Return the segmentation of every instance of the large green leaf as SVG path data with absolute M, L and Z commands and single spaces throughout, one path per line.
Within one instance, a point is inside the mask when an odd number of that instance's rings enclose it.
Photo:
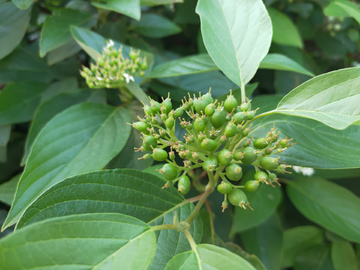
M 343 10 L 347 13 L 352 17 L 360 24 L 360 8 L 356 5 L 358 4 L 348 1 L 334 1 L 333 4 L 334 4 L 339 8 Z
M 360 112 L 358 104 L 360 103 L 360 92 L 359 88 L 360 82 L 360 68 L 348 68 L 320 75 L 304 83 L 292 91 L 280 101 L 277 108 L 269 113 L 279 113 L 298 116 L 313 119 L 321 122 L 333 128 L 340 129 L 344 129 L 350 125 L 360 120 Z
M 122 1 L 116 0 L 103 0 L 100 2 L 92 2 L 91 4 L 96 7 L 103 9 L 111 10 L 119 13 L 124 14 L 136 20 L 139 20 L 141 15 L 140 4 L 140 0 L 120 0 Z
M 301 226 L 293 228 L 284 231 L 283 238 L 282 250 L 283 254 L 282 259 L 282 267 L 285 268 L 291 267 L 294 263 L 296 256 L 318 244 L 321 244 L 323 240 L 323 233 L 321 229 L 317 227 L 313 226 Z
M 0 242 L 0 269 L 7 269 L 112 269 L 119 269 L 120 264 L 122 269 L 147 269 L 155 252 L 156 244 L 155 235 L 150 226 L 136 218 L 116 213 L 94 213 L 56 218 L 44 221 L 27 227 L 3 238 Z
M 50 218 L 69 215 L 88 213 L 110 212 L 121 213 L 133 216 L 151 225 L 172 224 L 175 212 L 176 211 L 180 221 L 184 221 L 190 214 L 194 208 L 193 204 L 186 201 L 174 187 L 165 189 L 162 188 L 166 182 L 162 179 L 153 175 L 133 170 L 105 170 L 72 177 L 64 180 L 51 188 L 45 192 L 27 209 L 17 225 L 18 228 Z M 179 233 L 173 229 L 156 232 L 157 236 L 158 247 L 152 264 L 151 269 L 159 269 L 160 266 L 165 267 L 166 263 L 176 254 L 189 250 L 190 247 L 183 233 Z M 198 244 L 202 235 L 202 222 L 200 217 L 197 217 L 189 230 Z
M 281 250 L 283 233 L 280 226 L 280 222 L 276 214 L 273 214 L 266 222 L 256 227 L 241 233 L 241 238 L 245 246 L 247 252 L 251 254 L 255 254 L 262 262 L 268 270 L 280 270 L 281 266 L 281 258 L 282 254 Z
M 124 146 L 130 134 L 130 126 L 125 124 L 130 121 L 129 112 L 124 108 L 117 108 L 106 105 L 90 103 L 84 103 L 74 106 L 62 112 L 52 119 L 42 130 L 35 141 L 28 159 L 28 161 L 18 186 L 13 204 L 8 217 L 3 226 L 7 227 L 15 223 L 20 217 L 24 211 L 40 194 L 53 185 L 67 177 L 86 172 L 103 168 Z
M 181 32 L 181 28 L 170 20 L 166 18 L 156 14 L 147 13 L 142 15 L 140 21 L 132 24 L 131 29 L 144 36 L 152 38 L 160 38 L 180 33 Z
M 296 27 L 290 18 L 283 13 L 273 8 L 268 8 L 269 15 L 271 18 L 273 29 L 273 35 L 272 39 L 274 42 L 279 44 L 293 46 L 301 48 L 303 47 L 301 36 Z
M 8 181 L 0 185 L 0 201 L 9 205 L 11 205 L 13 200 L 18 182 L 20 178 L 21 174 L 18 174 Z
M 141 5 L 150 6 L 164 5 L 178 3 L 182 3 L 185 1 L 183 0 L 141 0 Z
M 101 103 L 105 103 L 105 92 L 101 89 L 90 91 L 92 90 L 85 89 L 84 90 L 80 90 L 74 93 L 67 93 L 58 95 L 41 104 L 34 115 L 34 119 L 31 124 L 26 143 L 25 152 L 22 164 L 25 164 L 27 160 L 34 142 L 37 136 L 44 126 L 56 115 L 69 107 L 79 103 L 86 102 Z
M 262 0 L 225 1 L 227 0 L 200 0 L 195 11 L 199 14 L 201 21 L 201 29 L 204 43 L 209 54 L 216 64 L 225 74 L 230 79 L 239 86 L 248 83 L 254 75 L 261 61 L 266 55 L 270 46 L 272 33 L 271 22 Z
M 0 125 L 4 125 L 18 123 L 26 122 L 31 120 L 41 100 L 41 96 L 46 90 L 48 85 L 46 84 L 34 82 L 20 82 L 16 83 L 10 84 L 1 91 L 0 96 Z
M 148 77 L 153 78 L 157 78 L 178 76 L 206 72 L 216 70 L 218 70 L 218 68 L 208 54 L 199 54 L 201 55 L 190 56 L 175 60 L 165 63 L 159 65 L 150 73 Z
M 256 226 L 260 224 L 269 218 L 273 213 L 276 209 L 280 202 L 282 197 L 281 189 L 278 187 L 273 188 L 273 187 L 263 184 L 261 184 L 259 188 L 256 192 L 249 192 L 245 191 L 251 206 L 254 210 L 253 212 L 249 209 L 245 210 L 239 207 L 236 207 L 233 221 L 233 225 L 231 231 L 231 235 L 248 229 Z M 248 180 L 253 179 L 254 172 L 250 172 L 244 176 L 242 180 L 242 185 Z
M 0 56 L 0 60 L 12 52 L 19 44 L 24 36 L 28 25 L 30 20 L 30 15 L 31 9 L 25 10 L 19 10 L 11 1 L 6 3 L 0 4 Z
M 298 255 L 295 260 L 294 266 L 293 270 L 308 270 L 312 269 L 321 270 L 334 270 L 331 263 L 330 254 L 330 246 L 324 244 L 320 245 L 320 244 Z
M 12 0 L 13 3 L 20 9 L 28 9 L 31 5 L 33 2 L 33 0 Z
M 259 68 L 262 69 L 283 70 L 287 71 L 291 71 L 311 76 L 315 76 L 315 75 L 287 56 L 275 53 L 272 53 L 272 54 L 265 55 L 267 56 L 261 61 Z
M 354 250 L 350 242 L 344 241 L 339 241 L 337 242 L 332 243 L 331 250 L 331 259 L 335 270 L 356 270 L 358 269 L 357 262 Z
M 359 211 L 360 199 L 358 197 L 348 190 L 331 182 L 318 178 L 301 178 L 294 181 L 289 181 L 287 187 L 287 192 L 291 201 L 300 212 L 309 219 L 331 231 L 351 241 L 360 243 L 360 220 L 353 217 L 359 217 L 360 212 Z
M 81 50 L 81 48 L 74 39 L 72 41 L 49 52 L 47 56 L 47 61 L 48 65 L 52 65 L 62 61 L 63 60 L 72 56 L 77 53 Z
M 165 269 L 168 270 L 178 270 L 182 269 L 201 270 L 221 270 L 226 269 L 249 270 L 256 270 L 252 265 L 245 260 L 239 256 L 231 252 L 226 249 L 218 247 L 213 245 L 205 244 L 201 244 L 197 246 L 195 250 L 177 255 L 168 263 Z
M 66 44 L 70 42 L 72 38 L 70 30 L 70 26 L 77 26 L 88 27 L 93 26 L 96 21 L 91 14 L 81 11 L 72 9 L 63 8 L 55 10 L 53 16 L 48 16 L 45 20 L 44 26 L 42 29 L 40 41 L 40 56 L 43 57 L 48 52 Z

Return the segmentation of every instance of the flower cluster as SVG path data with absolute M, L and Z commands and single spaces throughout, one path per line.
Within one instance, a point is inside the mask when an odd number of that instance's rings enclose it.
M 274 126 L 264 137 L 255 139 L 251 137 L 251 121 L 255 118 L 256 110 L 251 110 L 251 102 L 238 104 L 231 91 L 224 103 L 214 100 L 210 92 L 201 96 L 184 98 L 180 107 L 174 109 L 170 97 L 168 97 L 160 103 L 151 99 L 151 106 L 144 106 L 145 118 L 131 124 L 143 134 L 143 145 L 135 151 L 148 151 L 153 153 L 144 154 L 143 159 L 152 158 L 157 161 L 168 161 L 159 171 L 168 181 L 165 187 L 169 187 L 178 181 L 178 190 L 185 195 L 190 190 L 191 182 L 187 175 L 189 171 L 201 167 L 210 174 L 221 178 L 222 182 L 217 187 L 218 191 L 226 196 L 221 207 L 226 208 L 228 204 L 227 199 L 231 203 L 246 209 L 247 206 L 251 208 L 245 194 L 241 188 L 251 192 L 256 191 L 261 183 L 274 186 L 273 182 L 279 184 L 277 176 L 270 171 L 281 173 L 286 172 L 286 168 L 291 166 L 279 162 L 279 157 L 271 156 L 280 153 L 292 145 L 290 138 L 279 138 L 279 133 Z M 255 167 L 254 180 L 247 181 L 244 186 L 232 184 L 241 179 L 243 174 L 242 170 L 243 165 L 251 165 Z M 186 130 L 183 140 L 177 137 L 179 125 Z M 176 155 L 183 160 L 183 164 L 179 165 L 175 162 Z
M 90 64 L 90 68 L 84 67 L 82 71 L 80 71 L 81 76 L 85 78 L 90 88 L 119 88 L 134 80 L 134 76 L 143 76 L 145 71 L 148 67 L 146 58 L 140 57 L 140 51 L 131 50 L 129 54 L 129 58 L 124 58 L 121 46 L 117 51 L 112 40 L 110 40 L 104 48 L 101 56 L 96 64 Z

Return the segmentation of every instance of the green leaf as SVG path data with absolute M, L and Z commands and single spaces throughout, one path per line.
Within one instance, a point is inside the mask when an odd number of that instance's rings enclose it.
M 324 270 L 334 270 L 331 263 L 330 256 L 330 246 L 324 244 L 320 245 L 320 244 L 302 253 L 296 257 L 293 270 L 307 270 L 311 269 Z
M 41 97 L 48 85 L 46 84 L 34 82 L 20 82 L 16 83 L 10 84 L 3 89 L 0 94 L 0 125 L 4 125 L 18 123 L 26 122 L 32 119 L 34 113 L 40 103 Z
M 61 94 L 54 97 L 45 102 L 40 105 L 36 112 L 33 120 L 31 124 L 26 143 L 24 158 L 23 157 L 22 164 L 24 165 L 27 160 L 34 142 L 36 138 L 42 129 L 54 116 L 68 108 L 76 104 L 84 102 L 105 103 L 105 93 L 102 89 L 96 90 L 92 90 L 86 89 L 71 93 Z
M 141 0 L 141 5 L 148 6 L 154 6 L 163 5 L 179 3 L 183 3 L 185 1 L 183 0 Z
M 334 1 L 333 3 L 341 9 L 342 9 L 352 17 L 360 24 L 360 8 L 356 5 L 358 4 L 348 1 Z
M 290 58 L 284 55 L 274 53 L 272 54 L 268 54 L 261 62 L 259 68 L 262 69 L 283 70 L 287 71 L 291 71 L 311 76 L 315 76 L 314 74 L 306 69 Z
M 141 88 L 136 82 L 130 81 L 126 86 L 127 90 L 134 96 L 136 97 L 138 101 L 142 102 L 147 105 L 150 105 L 150 100 L 149 98 Z
M 18 182 L 20 178 L 21 174 L 18 174 L 8 181 L 0 185 L 0 201 L 6 204 L 11 205 L 13 200 Z
M 273 42 L 284 45 L 293 46 L 303 48 L 302 40 L 300 34 L 298 30 L 289 17 L 283 13 L 273 8 L 268 8 L 268 12 L 271 19 L 272 24 L 273 28 L 273 34 L 272 38 Z
M 126 15 L 136 20 L 139 20 L 141 15 L 140 4 L 140 0 L 120 0 L 122 1 L 116 0 L 101 0 L 101 2 L 92 2 L 91 4 L 96 7 L 103 9 L 110 10 Z
M 120 264 L 122 269 L 147 269 L 154 254 L 156 246 L 155 235 L 150 226 L 136 218 L 116 213 L 94 213 L 56 218 L 44 221 L 25 228 L 7 236 L 0 241 L 0 269 L 38 269 L 42 268 L 53 269 L 117 269 Z
M 282 259 L 282 267 L 287 268 L 291 267 L 294 263 L 296 256 L 318 244 L 321 244 L 323 240 L 323 233 L 321 229 L 317 227 L 313 226 L 301 226 L 293 228 L 284 231 L 283 238 L 282 250 L 283 254 Z
M 49 52 L 47 56 L 47 61 L 48 65 L 52 65 L 62 61 L 63 60 L 72 56 L 77 53 L 81 50 L 81 47 L 77 44 L 75 40 L 72 40 L 72 41 Z
M 25 81 L 27 82 L 32 81 L 48 83 L 53 79 L 53 75 L 45 60 L 40 58 L 38 54 L 38 46 L 37 42 L 33 42 L 33 43 L 23 48 L 16 49 L 9 55 L 0 61 L 0 83 L 17 82 L 21 82 Z
M 281 258 L 282 254 L 281 252 L 282 240 L 283 234 L 280 226 L 280 222 L 276 214 L 273 214 L 266 222 L 256 227 L 241 233 L 241 238 L 245 246 L 247 252 L 251 254 L 255 254 L 262 262 L 268 270 L 279 270 L 281 266 Z
M 51 84 L 46 90 L 43 94 L 42 97 L 41 102 L 43 102 L 47 101 L 60 94 L 70 93 L 74 93 L 79 90 L 78 79 L 75 77 L 67 77 L 65 78 L 57 81 Z
M 356 270 L 358 269 L 357 262 L 354 249 L 353 248 L 350 242 L 344 241 L 338 241 L 340 242 L 336 242 L 332 243 L 331 248 L 331 259 L 335 270 Z
M 216 70 L 218 70 L 218 68 L 208 54 L 202 54 L 198 55 L 190 56 L 168 62 L 161 64 L 156 66 L 156 68 L 152 70 L 148 77 L 153 78 L 158 78 L 178 76 L 206 72 Z
M 113 212 L 125 214 L 133 216 L 151 225 L 172 224 L 175 211 L 177 212 L 180 221 L 184 221 L 189 215 L 194 208 L 193 204 L 186 201 L 174 187 L 165 189 L 162 189 L 166 181 L 156 176 L 149 174 L 133 170 L 106 170 L 75 176 L 64 180 L 46 191 L 27 209 L 16 227 L 21 228 L 30 224 L 54 217 L 87 213 Z M 161 265 L 165 266 L 167 262 L 176 254 L 189 250 L 190 248 L 183 232 L 179 234 L 176 230 L 156 231 L 158 246 L 151 268 L 159 269 Z M 202 222 L 200 217 L 197 217 L 191 227 L 190 230 L 196 242 L 200 241 L 202 233 Z
M 30 20 L 30 15 L 31 9 L 25 10 L 19 10 L 11 1 L 6 3 L 0 4 L 0 49 L 0 60 L 12 52 L 20 43 L 26 32 L 26 30 Z
M 44 26 L 42 29 L 40 41 L 40 56 L 42 57 L 46 55 L 46 53 L 69 43 L 72 39 L 70 31 L 70 26 L 75 26 L 90 27 L 96 23 L 91 14 L 81 11 L 72 9 L 62 8 L 54 10 L 53 16 L 49 16 L 45 19 Z
M 341 236 L 348 240 L 360 243 L 360 221 L 353 218 L 359 215 L 359 209 L 360 199 L 358 197 L 348 190 L 331 182 L 318 178 L 301 178 L 297 180 L 288 182 L 287 189 L 288 196 L 297 209 L 306 217 L 312 221 Z
M 0 127 L 0 162 L 6 162 L 7 160 L 7 145 L 9 141 L 11 132 L 11 125 L 3 125 L 1 126 Z
M 245 210 L 239 207 L 236 207 L 233 221 L 233 225 L 231 230 L 230 235 L 234 235 L 235 234 L 256 226 L 260 224 L 269 218 L 273 213 L 276 209 L 280 202 L 282 197 L 281 189 L 277 187 L 276 188 L 263 184 L 261 184 L 259 188 L 256 192 L 249 192 L 245 191 L 251 206 L 254 210 L 253 212 L 249 209 Z M 248 180 L 253 179 L 254 172 L 250 172 L 244 176 L 241 183 L 244 184 Z
M 20 9 L 28 9 L 31 5 L 33 2 L 33 0 L 12 0 L 13 3 Z
M 249 270 L 256 270 L 252 265 L 242 258 L 231 252 L 223 248 L 218 247 L 213 245 L 205 244 L 201 244 L 196 246 L 195 250 L 177 255 L 170 260 L 165 269 L 166 270 L 190 269 L 193 270 L 200 269 L 198 270 L 205 269 L 221 270 L 226 269 Z
M 336 4 L 336 1 L 331 1 L 323 10 L 324 15 L 328 16 L 337 17 L 348 17 L 350 16 L 346 11 Z
M 143 14 L 139 22 L 135 22 L 131 25 L 131 29 L 144 36 L 152 38 L 160 38 L 180 33 L 181 32 L 181 28 L 170 20 L 166 18 L 156 14 L 147 13 Z
M 35 141 L 28 159 L 28 161 L 18 186 L 13 204 L 6 221 L 3 226 L 7 227 L 15 223 L 20 217 L 24 211 L 40 194 L 53 185 L 67 177 L 86 172 L 103 168 L 124 146 L 130 134 L 130 126 L 125 124 L 130 121 L 129 112 L 124 108 L 117 108 L 107 105 L 88 103 L 84 103 L 74 106 L 64 111 L 53 118 L 42 130 Z
M 201 21 L 201 30 L 205 46 L 209 54 L 221 71 L 231 80 L 239 86 L 244 85 L 250 81 L 254 75 L 261 61 L 266 55 L 270 47 L 272 31 L 271 28 L 271 21 L 261 0 L 228 1 L 218 0 L 200 0 L 195 11 L 199 14 Z
M 360 112 L 358 108 L 360 101 L 360 91 L 358 86 L 360 83 L 360 68 L 347 68 L 323 74 L 314 78 L 309 80 L 293 90 L 280 101 L 276 109 L 269 113 L 278 113 L 303 117 L 313 119 L 321 122 L 335 129 L 345 129 L 350 125 L 360 120 Z

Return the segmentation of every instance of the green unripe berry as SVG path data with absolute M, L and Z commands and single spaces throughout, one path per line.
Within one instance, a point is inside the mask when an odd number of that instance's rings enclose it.
M 154 160 L 157 161 L 165 161 L 168 157 L 168 153 L 164 150 L 159 148 L 155 148 L 153 151 L 153 155 L 152 155 Z
M 250 164 L 252 163 L 256 160 L 257 156 L 256 157 L 255 149 L 251 147 L 247 147 L 242 150 L 243 155 L 241 159 L 240 159 L 242 163 L 246 164 Z
M 205 108 L 205 114 L 208 116 L 212 116 L 214 114 L 215 110 L 215 105 L 213 104 L 208 104 Z
M 135 122 L 133 125 L 134 128 L 141 132 L 149 134 L 149 131 L 146 129 L 150 126 L 147 123 L 139 121 L 140 122 Z
M 275 170 L 279 165 L 277 160 L 279 159 L 275 158 L 274 158 L 267 156 L 260 158 L 260 166 L 266 170 Z
M 259 171 L 254 174 L 254 179 L 257 180 L 264 182 L 262 181 L 266 181 L 268 180 L 268 176 L 265 172 L 261 171 Z
M 151 135 L 144 137 L 143 142 L 143 147 L 145 151 L 151 151 L 154 149 L 152 148 L 156 148 L 157 144 L 157 141 L 155 137 Z
M 190 109 L 190 107 L 191 107 L 189 103 L 184 103 L 181 108 L 186 111 Z
M 284 147 L 289 147 L 290 145 L 289 146 L 289 141 L 286 139 L 281 139 L 279 142 L 282 148 L 283 147 L 286 148 Z
M 191 186 L 191 182 L 188 176 L 184 175 L 183 175 L 179 178 L 178 185 L 178 191 L 185 195 L 186 194 L 189 192 Z
M 205 138 L 207 139 L 204 139 L 201 143 L 201 148 L 208 151 L 214 151 L 218 146 L 217 142 L 211 139 Z
M 198 132 L 203 131 L 204 131 L 204 130 L 206 126 L 205 121 L 201 118 L 197 117 L 199 118 L 196 118 L 193 124 L 194 129 Z
M 232 116 L 232 117 L 235 121 L 236 124 L 241 124 L 242 122 L 247 120 L 247 116 L 243 113 L 241 112 L 237 112 L 237 113 Z
M 226 116 L 227 116 L 226 112 L 223 110 L 216 110 L 214 114 L 212 115 L 210 119 L 211 123 L 215 129 L 218 129 L 224 125 Z
M 269 179 L 272 181 L 276 181 L 277 179 L 277 178 L 276 174 L 272 173 L 269 174 Z
M 215 171 L 218 166 L 219 166 L 219 162 L 217 158 L 218 157 L 213 156 L 212 157 L 208 157 L 203 163 L 203 168 L 204 170 L 209 172 L 214 171 Z
M 269 144 L 269 140 L 268 142 L 265 138 L 259 138 L 255 140 L 253 144 L 255 148 L 260 149 L 266 148 Z
M 151 106 L 153 109 L 155 113 L 156 113 L 160 112 L 161 106 L 159 102 L 152 100 L 151 101 Z
M 228 122 L 232 119 L 231 118 L 228 114 L 225 119 L 226 122 Z
M 218 157 L 219 162 L 222 166 L 226 166 L 229 165 L 233 158 L 233 157 L 232 153 L 228 150 L 227 149 L 223 149 L 219 152 Z
M 205 112 L 205 109 L 208 104 L 209 106 L 209 104 L 206 99 L 205 99 L 201 97 L 201 98 L 198 99 L 195 104 L 195 109 L 198 114 L 201 114 L 201 112 Z
M 144 62 L 140 63 L 140 67 L 142 70 L 146 70 L 148 67 L 148 65 L 146 61 L 142 61 Z
M 250 192 L 253 192 L 257 190 L 259 186 L 259 182 L 254 180 L 249 180 L 251 181 L 247 181 L 245 184 L 245 189 Z
M 156 112 L 155 111 L 153 107 L 146 105 L 145 104 L 144 111 L 146 115 L 155 115 Z
M 165 126 L 170 129 L 173 128 L 174 124 L 175 124 L 175 120 L 171 117 L 169 118 L 165 121 Z
M 217 186 L 217 190 L 222 194 L 226 194 L 231 192 L 232 190 L 232 185 L 229 183 L 225 183 L 227 182 L 222 181 L 222 183 L 221 183 Z
M 230 94 L 227 98 L 224 103 L 224 107 L 227 112 L 230 113 L 237 107 L 238 103 L 235 97 Z
M 165 107 L 165 113 L 169 114 L 168 113 L 172 110 L 172 104 L 171 99 L 167 98 L 160 104 Z
M 237 181 L 241 179 L 242 175 L 242 168 L 238 165 L 233 163 L 229 165 L 225 168 L 226 173 L 226 177 L 231 180 L 233 181 Z
M 229 123 L 226 127 L 225 129 L 225 133 L 226 137 L 231 138 L 229 137 L 233 137 L 238 133 L 238 129 L 237 126 L 233 123 Z
M 255 112 L 253 111 L 249 111 L 247 114 L 247 120 L 252 120 L 255 116 Z
M 239 189 L 234 189 L 228 194 L 228 198 L 231 204 L 235 206 L 237 206 L 244 207 L 244 206 L 248 201 L 246 194 L 241 190 Z
M 248 132 L 245 128 L 244 131 L 243 129 L 241 133 L 242 135 L 244 137 L 248 136 Z
M 174 165 L 170 164 L 171 163 L 166 163 L 162 168 L 160 171 L 166 180 L 174 180 L 177 176 L 178 172 Z
M 201 97 L 204 98 L 208 103 L 209 104 L 214 102 L 214 100 L 211 94 L 209 93 L 206 94 Z
M 174 116 L 176 118 L 178 118 L 182 116 L 184 112 L 185 111 L 181 108 L 177 108 L 175 111 Z
M 138 56 L 138 54 L 133 50 L 131 50 L 129 54 L 129 56 L 134 62 Z
M 243 112 L 248 110 L 249 109 L 249 105 L 246 103 L 242 103 L 240 106 L 240 110 Z

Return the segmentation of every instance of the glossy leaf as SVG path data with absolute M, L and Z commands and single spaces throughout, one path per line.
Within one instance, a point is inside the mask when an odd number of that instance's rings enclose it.
M 25 164 L 27 160 L 34 142 L 36 138 L 44 126 L 56 115 L 66 109 L 76 104 L 84 102 L 105 103 L 105 93 L 101 89 L 93 91 L 88 89 L 84 89 L 73 93 L 60 94 L 41 104 L 34 115 L 34 119 L 31 124 L 26 143 L 25 152 L 24 157 L 22 163 Z
M 149 75 L 150 78 L 157 78 L 178 76 L 206 72 L 216 70 L 218 70 L 218 68 L 208 54 L 199 54 L 201 55 L 190 56 L 168 62 L 159 65 L 154 69 L 152 71 Z
M 223 0 L 200 0 L 195 11 L 199 14 L 201 21 L 201 30 L 205 46 L 209 54 L 215 63 L 226 76 L 239 86 L 248 83 L 254 75 L 261 61 L 266 55 L 270 46 L 272 33 L 271 26 L 271 22 L 262 0 L 227 1 Z
M 68 58 L 79 52 L 81 49 L 81 47 L 77 44 L 75 40 L 72 40 L 72 41 L 49 52 L 47 56 L 47 61 L 48 65 L 52 65 L 62 61 L 63 60 Z
M 342 9 L 352 17 L 360 24 L 360 9 L 355 3 L 348 1 L 334 1 L 333 5 L 334 4 Z
M 70 25 L 79 26 L 90 26 L 94 24 L 94 21 L 91 14 L 76 10 L 63 8 L 55 10 L 55 11 L 53 16 L 48 16 L 45 21 L 44 26 L 41 33 L 40 44 L 40 56 L 43 57 L 48 52 L 66 44 L 70 42 L 72 38 L 70 31 Z
M 317 227 L 313 226 L 300 226 L 298 227 L 292 228 L 284 231 L 283 238 L 282 250 L 283 254 L 282 259 L 282 267 L 285 268 L 291 267 L 294 263 L 296 256 L 318 244 L 321 244 L 323 240 L 323 233 L 321 229 Z
M 190 269 L 193 270 L 211 269 L 216 270 L 228 269 L 249 270 L 256 270 L 252 265 L 242 258 L 231 252 L 223 248 L 218 247 L 213 245 L 205 244 L 201 244 L 197 246 L 195 250 L 177 255 L 168 263 L 165 269 L 166 270 Z
M 357 262 L 354 250 L 350 242 L 344 241 L 338 241 L 340 242 L 336 242 L 332 243 L 331 248 L 331 259 L 335 270 L 356 270 L 358 269 Z
M 291 71 L 311 76 L 315 76 L 314 74 L 306 69 L 290 58 L 284 55 L 273 53 L 272 54 L 265 55 L 267 56 L 261 61 L 259 68 L 260 69 L 265 69 L 280 70 Z
M 320 244 L 302 253 L 296 257 L 293 270 L 307 270 L 311 269 L 324 270 L 334 270 L 334 269 L 331 263 L 330 254 L 330 246 L 324 244 L 320 245 Z
M 324 74 L 316 77 L 304 83 L 292 91 L 279 102 L 278 106 L 272 113 L 279 113 L 303 117 L 313 119 L 321 122 L 333 128 L 340 129 L 344 129 L 350 125 L 360 120 L 360 111 L 358 105 L 360 101 L 360 93 L 359 89 L 360 79 L 360 68 L 348 68 Z
M 31 5 L 33 2 L 33 0 L 12 0 L 13 3 L 20 9 L 28 9 Z
M 120 264 L 122 269 L 147 269 L 155 252 L 156 244 L 155 235 L 150 226 L 136 218 L 116 213 L 95 213 L 55 218 L 34 224 L 7 236 L 0 241 L 0 269 L 37 269 L 41 268 L 66 269 L 117 269 Z
M 141 5 L 149 6 L 153 6 L 164 5 L 178 3 L 182 3 L 185 1 L 183 0 L 141 0 Z
M 350 16 L 346 11 L 336 4 L 336 1 L 332 1 L 323 9 L 324 15 L 328 16 L 339 17 L 348 17 Z
M 21 174 L 18 174 L 18 175 L 14 177 L 8 181 L 0 185 L 0 201 L 6 204 L 11 205 L 13 200 L 18 182 L 20 178 Z
M 287 187 L 287 192 L 291 201 L 300 212 L 306 217 L 312 221 L 319 224 L 325 228 L 332 231 L 348 240 L 360 243 L 360 220 L 355 218 L 359 216 L 359 209 L 360 199 L 358 197 L 348 190 L 331 182 L 318 178 L 301 178 L 294 181 L 289 181 Z
M 41 96 L 46 90 L 48 85 L 46 84 L 34 82 L 20 82 L 16 83 L 10 84 L 1 91 L 0 96 L 0 125 L 4 125 L 18 123 L 26 122 L 31 120 L 41 100 Z
M 282 237 L 283 237 L 278 217 L 274 214 L 267 221 L 256 227 L 241 233 L 241 238 L 245 246 L 247 252 L 251 254 L 255 254 L 262 262 L 268 270 L 280 270 L 281 264 L 281 255 Z
M 254 210 L 253 212 L 249 209 L 245 210 L 239 207 L 235 207 L 235 212 L 233 220 L 233 225 L 230 234 L 233 235 L 236 233 L 241 232 L 253 227 L 257 226 L 269 218 L 273 214 L 280 202 L 282 197 L 281 189 L 278 187 L 273 188 L 273 187 L 263 184 L 261 184 L 256 192 L 249 192 L 245 191 L 251 206 Z M 242 184 L 245 184 L 246 181 L 253 179 L 254 172 L 251 172 L 243 177 Z
M 19 10 L 13 2 L 9 2 L 0 4 L 0 49 L 0 60 L 12 52 L 19 44 L 24 36 L 28 25 L 30 20 L 30 15 L 31 9 L 25 10 Z
M 92 2 L 91 4 L 96 7 L 103 9 L 110 10 L 126 15 L 136 20 L 139 20 L 141 15 L 140 6 L 140 0 L 121 0 L 123 1 L 115 0 L 104 0 L 100 2 Z
M 287 15 L 273 8 L 268 8 L 269 16 L 270 16 L 273 28 L 273 35 L 272 40 L 276 43 L 284 45 L 293 46 L 301 48 L 303 47 L 301 36 L 293 22 L 289 19 Z
M 45 219 L 69 215 L 88 213 L 101 213 L 108 212 L 120 213 L 133 216 L 151 225 L 172 224 L 175 212 L 176 211 L 180 221 L 184 221 L 190 214 L 194 207 L 192 203 L 186 202 L 182 195 L 173 187 L 172 188 L 162 189 L 166 181 L 153 175 L 133 170 L 105 170 L 72 177 L 64 180 L 43 193 L 26 211 L 18 223 L 17 229 Z M 158 245 L 156 253 L 150 269 L 158 269 L 159 266 L 165 266 L 167 261 L 177 254 L 191 249 L 184 234 L 173 230 L 156 231 Z M 202 235 L 202 222 L 200 217 L 197 217 L 189 230 L 198 244 Z
M 57 115 L 42 130 L 35 141 L 28 159 L 28 161 L 18 186 L 13 204 L 6 221 L 3 227 L 7 227 L 15 223 L 20 217 L 26 208 L 45 190 L 67 177 L 86 172 L 103 168 L 124 146 L 130 134 L 130 126 L 125 124 L 131 120 L 127 110 L 119 107 L 117 108 L 107 105 L 88 103 L 83 103 L 74 106 Z
M 181 28 L 170 20 L 166 18 L 159 15 L 150 13 L 145 13 L 147 14 L 143 14 L 139 22 L 132 23 L 131 29 L 144 36 L 152 38 L 160 38 L 180 33 L 181 32 Z

